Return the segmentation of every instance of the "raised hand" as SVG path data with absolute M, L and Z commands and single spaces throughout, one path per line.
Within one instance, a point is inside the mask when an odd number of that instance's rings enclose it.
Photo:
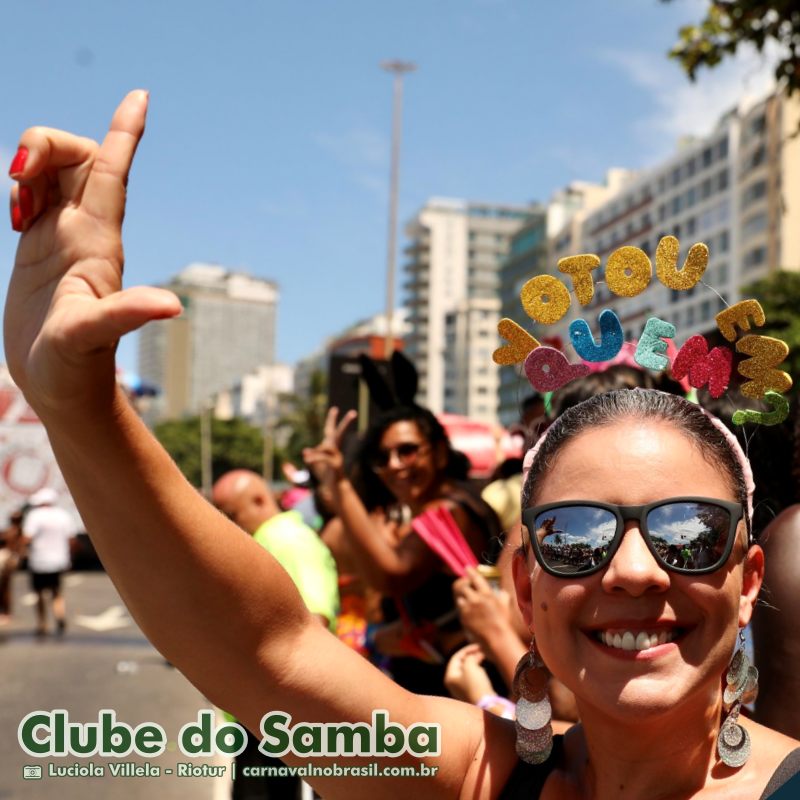
M 114 353 L 120 337 L 151 320 L 179 315 L 180 303 L 172 293 L 151 287 L 138 287 L 122 291 L 123 253 L 121 234 L 128 176 L 138 142 L 143 134 L 148 100 L 146 91 L 130 92 L 117 109 L 102 145 L 88 139 L 49 128 L 29 128 L 23 135 L 10 174 L 17 182 L 11 193 L 12 227 L 22 232 L 5 308 L 4 335 L 7 362 L 13 378 L 42 417 L 109 406 L 114 390 Z
M 327 414 L 323 434 L 323 441 L 314 448 L 306 448 L 303 452 L 303 460 L 320 482 L 327 488 L 332 488 L 333 484 L 344 477 L 344 460 L 341 448 L 346 429 L 357 416 L 357 412 L 350 410 L 338 421 L 339 411 L 337 407 L 331 407 Z

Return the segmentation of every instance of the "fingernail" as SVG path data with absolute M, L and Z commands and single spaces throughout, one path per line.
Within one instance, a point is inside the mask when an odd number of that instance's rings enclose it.
M 23 219 L 22 214 L 20 208 L 18 204 L 13 204 L 11 211 L 11 221 L 12 229 L 17 232 L 22 232 Z
M 29 153 L 28 148 L 20 145 L 16 153 L 9 169 L 9 174 L 12 178 L 16 177 L 22 173 Z
M 19 208 L 22 219 L 27 219 L 33 216 L 34 209 L 33 194 L 32 188 L 28 185 L 24 185 L 19 187 Z

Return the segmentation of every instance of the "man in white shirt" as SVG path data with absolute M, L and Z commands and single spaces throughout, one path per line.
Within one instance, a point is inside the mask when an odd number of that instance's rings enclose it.
M 28 504 L 30 508 L 23 521 L 23 535 L 27 548 L 28 566 L 31 576 L 32 587 L 37 597 L 37 635 L 43 635 L 47 633 L 46 617 L 45 592 L 49 591 L 52 596 L 52 608 L 58 633 L 63 633 L 66 625 L 65 603 L 61 588 L 61 575 L 70 568 L 76 532 L 74 522 L 68 513 L 55 505 L 58 498 L 54 489 L 44 488 L 32 495 Z

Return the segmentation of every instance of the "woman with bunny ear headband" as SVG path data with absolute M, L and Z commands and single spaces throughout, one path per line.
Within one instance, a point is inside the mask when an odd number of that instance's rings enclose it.
M 501 529 L 493 511 L 461 482 L 466 476 L 458 455 L 452 449 L 443 427 L 431 412 L 413 403 L 417 383 L 415 367 L 403 356 L 396 352 L 391 361 L 393 386 L 384 380 L 370 360 L 362 357 L 363 372 L 372 398 L 382 410 L 359 444 L 352 476 L 345 474 L 340 448 L 342 436 L 353 415 L 346 415 L 337 426 L 335 408 L 329 414 L 325 440 L 318 447 L 304 452 L 304 459 L 329 489 L 333 506 L 344 527 L 351 552 L 365 581 L 388 597 L 384 605 L 384 619 L 393 623 L 378 631 L 374 646 L 390 658 L 389 670 L 401 686 L 426 694 L 446 694 L 444 675 L 447 657 L 466 641 L 457 617 L 452 592 L 454 575 L 436 551 L 413 529 L 419 519 L 436 508 L 447 508 L 473 563 L 485 560 Z

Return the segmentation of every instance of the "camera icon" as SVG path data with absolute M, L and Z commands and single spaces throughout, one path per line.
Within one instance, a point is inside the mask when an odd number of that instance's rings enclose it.
M 23 779 L 29 780 L 36 779 L 42 779 L 42 767 L 39 765 L 28 765 L 23 767 Z

